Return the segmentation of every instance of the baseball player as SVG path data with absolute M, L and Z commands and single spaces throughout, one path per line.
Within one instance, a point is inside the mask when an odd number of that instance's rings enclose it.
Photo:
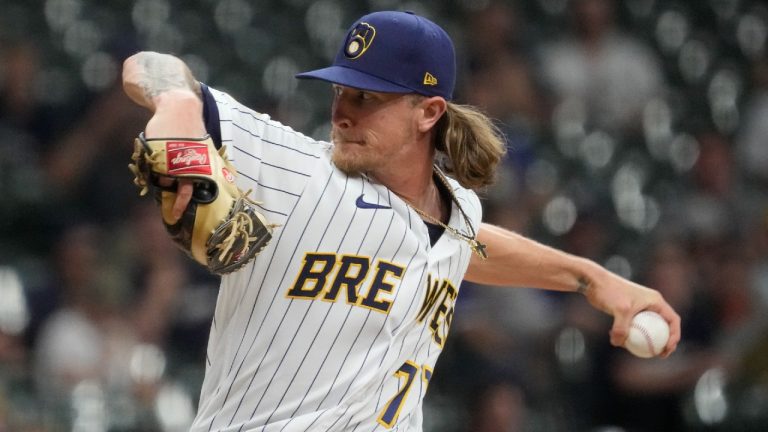
M 126 60 L 123 72 L 124 87 L 130 98 L 154 112 L 144 131 L 147 137 L 201 137 L 209 133 L 218 146 L 225 146 L 241 189 L 249 190 L 264 216 L 276 226 L 272 240 L 254 261 L 223 277 L 207 348 L 206 371 L 193 431 L 421 431 L 421 405 L 449 331 L 462 279 L 493 285 L 524 286 L 583 293 L 593 306 L 614 316 L 611 343 L 622 345 L 632 316 L 643 308 L 658 311 L 669 321 L 673 333 L 663 355 L 670 355 L 679 340 L 679 317 L 657 292 L 620 278 L 592 262 L 550 248 L 515 234 L 481 222 L 481 204 L 472 189 L 489 184 L 505 147 L 489 119 L 472 108 L 451 103 L 456 71 L 453 44 L 445 31 L 428 19 L 406 12 L 378 12 L 361 17 L 351 27 L 331 67 L 298 75 L 333 83 L 332 142 L 318 142 L 238 103 L 232 96 L 197 82 L 179 58 L 145 51 Z M 192 188 L 188 182 L 180 181 L 172 217 L 179 218 L 188 204 Z

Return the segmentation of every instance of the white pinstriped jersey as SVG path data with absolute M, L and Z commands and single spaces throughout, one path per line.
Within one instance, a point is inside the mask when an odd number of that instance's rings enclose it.
M 364 177 L 349 177 L 334 167 L 330 160 L 331 144 L 313 140 L 244 107 L 226 94 L 206 87 L 207 111 L 217 108 L 219 124 L 209 124 L 209 131 L 220 125 L 221 140 L 238 172 L 238 186 L 251 192 L 270 222 L 280 224 L 267 248 L 249 266 L 223 278 L 208 343 L 205 376 L 194 431 L 418 431 L 422 430 L 421 404 L 436 361 L 448 334 L 458 289 L 472 254 L 467 244 L 446 233 L 431 247 L 426 225 L 396 194 Z M 476 231 L 481 217 L 478 197 L 450 179 L 450 184 Z M 449 225 L 467 231 L 460 212 L 453 203 Z

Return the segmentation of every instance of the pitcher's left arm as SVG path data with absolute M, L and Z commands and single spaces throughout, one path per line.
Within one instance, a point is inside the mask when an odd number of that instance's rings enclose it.
M 480 284 L 513 287 L 527 287 L 567 292 L 581 292 L 593 307 L 613 316 L 614 320 L 611 332 L 611 344 L 622 347 L 627 337 L 632 318 L 641 310 L 650 310 L 660 313 L 670 325 L 670 338 L 661 356 L 668 356 L 674 351 L 680 339 L 680 317 L 657 291 L 625 279 L 590 260 L 561 251 L 497 226 L 482 223 L 476 239 L 486 245 L 488 258 L 484 260 L 473 255 L 464 279 Z

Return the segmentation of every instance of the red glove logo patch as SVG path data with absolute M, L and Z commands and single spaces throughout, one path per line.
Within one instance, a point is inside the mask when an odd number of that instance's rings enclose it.
M 182 141 L 168 141 L 166 145 L 168 174 L 172 175 L 195 174 L 204 174 L 208 175 L 212 174 L 207 145 L 202 143 Z

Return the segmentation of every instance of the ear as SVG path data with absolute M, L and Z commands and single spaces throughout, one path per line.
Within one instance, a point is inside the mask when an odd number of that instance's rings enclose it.
M 432 129 L 446 111 L 447 107 L 447 103 L 444 98 L 437 96 L 423 98 L 419 103 L 419 118 L 417 119 L 419 132 L 425 133 Z

